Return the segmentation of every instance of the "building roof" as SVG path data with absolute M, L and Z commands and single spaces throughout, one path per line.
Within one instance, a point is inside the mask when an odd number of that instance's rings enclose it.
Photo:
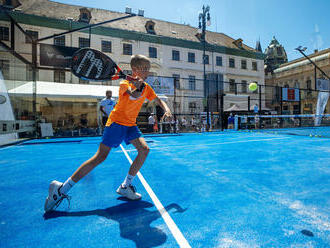
M 200 42 L 200 41 L 196 36 L 198 29 L 189 25 L 185 25 L 139 16 L 134 17 L 106 24 L 103 26 L 148 34 L 145 26 L 147 21 L 152 20 L 155 24 L 154 29 L 156 35 L 161 36 L 185 40 L 189 41 Z M 80 9 L 87 7 L 82 6 L 65 4 L 47 0 L 20 0 L 21 5 L 18 9 L 22 13 L 34 15 L 63 20 L 67 20 L 71 17 L 75 23 L 79 21 Z M 206 39 L 209 44 L 231 48 L 245 50 L 253 52 L 256 52 L 256 50 L 244 44 L 240 49 L 233 43 L 236 39 L 230 37 L 222 33 L 218 33 L 209 31 L 206 31 Z M 101 9 L 93 8 L 87 8 L 91 13 L 91 17 L 90 24 L 98 23 L 107 20 L 124 16 L 128 14 Z M 197 21 L 197 15 L 196 17 L 196 23 Z
M 309 54 L 305 54 L 314 61 L 315 58 L 316 60 L 316 57 L 320 57 L 319 56 L 328 54 L 329 59 L 330 57 L 330 48 L 329 48 L 319 51 L 313 53 L 308 55 Z M 288 62 L 281 65 L 280 66 L 278 69 L 289 66 L 289 65 L 293 65 L 299 62 L 307 61 L 308 60 L 304 57 L 302 57 Z M 309 63 L 311 62 L 306 62 Z M 325 57 L 327 57 L 326 55 Z M 298 54 L 298 51 L 297 52 Z

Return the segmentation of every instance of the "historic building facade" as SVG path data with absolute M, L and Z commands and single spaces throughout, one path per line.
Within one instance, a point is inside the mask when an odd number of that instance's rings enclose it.
M 318 94 L 316 83 L 317 79 L 325 78 L 320 71 L 312 64 L 306 58 L 302 57 L 279 65 L 272 71 L 266 71 L 265 81 L 266 89 L 266 98 L 271 100 L 266 102 L 267 107 L 275 110 L 279 113 L 288 114 L 313 114 L 315 113 Z M 314 53 L 306 55 L 328 75 L 330 75 L 330 48 L 320 51 L 315 50 Z M 282 88 L 300 88 L 300 102 L 281 102 L 280 100 Z M 330 109 L 330 104 L 328 100 L 326 109 L 326 113 L 329 113 Z
M 90 47 L 100 50 L 112 57 L 122 69 L 129 73 L 130 69 L 129 62 L 132 54 L 145 54 L 151 59 L 151 74 L 155 76 L 174 77 L 175 98 L 172 94 L 164 96 L 175 113 L 199 113 L 205 110 L 203 72 L 203 48 L 197 28 L 187 25 L 172 23 L 144 17 L 143 13 L 139 12 L 136 16 L 97 27 L 41 41 L 37 47 L 37 64 L 38 68 L 37 80 L 41 82 L 52 82 L 78 84 L 118 86 L 118 82 L 89 82 L 81 80 L 72 75 L 68 67 L 54 66 L 56 57 L 45 59 L 49 46 L 63 47 L 62 51 L 70 53 L 70 48 Z M 89 8 L 58 3 L 46 0 L 14 0 L 9 6 L 6 0 L 2 6 L 8 10 L 11 17 L 4 13 L 0 13 L 0 41 L 1 53 L 0 66 L 6 80 L 27 81 L 32 80 L 31 66 L 25 64 L 23 60 L 32 61 L 32 49 L 31 42 L 18 27 L 15 22 L 32 37 L 40 38 L 60 33 L 96 23 L 125 16 L 128 14 L 99 9 Z M 258 103 L 258 92 L 248 92 L 247 85 L 251 82 L 256 82 L 260 85 L 264 85 L 264 55 L 243 43 L 242 39 L 234 39 L 224 34 L 206 31 L 206 73 L 211 79 L 215 74 L 219 81 L 225 81 L 224 88 L 224 93 L 229 94 L 248 95 Z M 230 107 L 232 102 L 225 107 Z

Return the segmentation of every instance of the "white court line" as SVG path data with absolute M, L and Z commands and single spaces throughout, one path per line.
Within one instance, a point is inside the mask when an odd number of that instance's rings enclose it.
M 137 175 L 146 190 L 154 203 L 171 232 L 176 240 L 180 247 L 187 248 L 191 248 L 191 247 L 175 223 L 166 210 L 153 191 L 140 172 L 138 172 Z M 120 143 L 120 146 L 130 164 L 132 164 L 132 161 L 130 157 L 122 145 Z

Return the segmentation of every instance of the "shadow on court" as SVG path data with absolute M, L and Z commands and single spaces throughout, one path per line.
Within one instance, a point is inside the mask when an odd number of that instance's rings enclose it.
M 137 248 L 144 248 L 160 246 L 166 242 L 167 236 L 162 230 L 156 227 L 150 227 L 151 223 L 161 217 L 159 211 L 150 211 L 145 208 L 155 207 L 152 203 L 145 201 L 128 201 L 118 205 L 103 209 L 99 209 L 87 211 L 68 212 L 64 211 L 52 211 L 44 214 L 44 220 L 61 217 L 80 217 L 96 215 L 107 218 L 107 219 L 116 221 L 119 223 L 120 235 L 123 238 L 131 240 L 135 243 Z M 181 213 L 187 210 L 182 208 L 177 204 L 173 203 L 165 207 L 166 211 L 173 209 L 177 212 Z

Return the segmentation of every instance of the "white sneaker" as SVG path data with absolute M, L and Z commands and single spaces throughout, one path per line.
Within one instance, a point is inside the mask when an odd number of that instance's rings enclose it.
M 63 194 L 60 193 L 60 189 L 62 186 L 64 184 L 55 180 L 51 182 L 49 188 L 49 194 L 47 198 L 46 199 L 44 207 L 45 212 L 46 212 L 50 211 L 59 206 L 59 205 L 62 201 L 65 198 L 69 200 L 67 195 Z
M 127 187 L 123 187 L 121 184 L 116 191 L 119 194 L 131 200 L 140 200 L 141 198 L 141 194 L 137 193 L 135 187 L 132 185 L 131 185 Z

